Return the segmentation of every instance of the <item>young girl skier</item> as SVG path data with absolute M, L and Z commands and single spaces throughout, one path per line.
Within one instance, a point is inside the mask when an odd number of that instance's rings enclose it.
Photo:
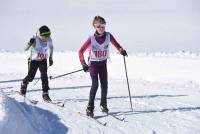
M 48 102 L 51 101 L 51 100 L 48 93 L 49 88 L 47 72 L 47 66 L 48 50 L 50 50 L 49 62 L 49 66 L 53 65 L 53 59 L 52 61 L 53 51 L 53 47 L 52 40 L 50 36 L 51 34 L 50 29 L 46 26 L 44 25 L 39 28 L 40 35 L 38 36 L 36 35 L 35 37 L 31 38 L 26 47 L 25 50 L 26 51 L 30 49 L 31 49 L 31 54 L 29 58 L 29 66 L 28 75 L 24 78 L 22 84 L 21 82 L 21 87 L 20 91 L 21 95 L 26 95 L 27 86 L 29 82 L 31 82 L 34 78 L 38 68 L 39 68 L 41 75 L 42 85 L 43 95 L 42 93 L 43 100 Z
M 99 77 L 101 85 L 101 96 L 100 105 L 102 112 L 104 112 L 108 113 L 107 102 L 108 77 L 107 74 L 107 60 L 109 56 L 109 43 L 111 42 L 116 48 L 123 56 L 127 56 L 126 52 L 115 39 L 111 33 L 105 31 L 106 22 L 104 18 L 100 16 L 95 16 L 93 20 L 93 26 L 95 30 L 95 31 L 94 35 L 90 36 L 80 49 L 79 52 L 79 58 L 82 65 L 84 71 L 86 72 L 89 70 L 92 82 L 92 84 L 89 95 L 89 102 L 86 111 L 87 116 L 93 117 L 94 116 L 93 112 L 94 108 L 94 101 L 98 87 L 98 77 Z M 84 57 L 84 53 L 86 49 L 89 49 L 89 67 L 86 63 Z

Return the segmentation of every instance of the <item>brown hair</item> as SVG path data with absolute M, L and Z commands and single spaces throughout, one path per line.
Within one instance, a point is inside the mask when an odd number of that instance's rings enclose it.
M 92 22 L 93 26 L 94 26 L 96 22 L 99 22 L 103 24 L 106 24 L 106 22 L 104 18 L 100 16 L 95 16 L 93 20 L 93 24 Z

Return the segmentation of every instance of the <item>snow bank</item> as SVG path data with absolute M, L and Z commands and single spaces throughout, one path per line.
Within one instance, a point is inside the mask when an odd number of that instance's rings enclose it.
M 54 134 L 59 131 L 61 133 L 65 133 L 67 132 L 67 128 L 61 123 L 59 118 L 54 114 L 53 113 L 43 109 L 29 105 L 23 102 L 19 102 L 12 98 L 10 98 L 2 93 L 1 91 L 0 93 L 0 113 L 1 117 L 0 122 L 0 132 L 6 134 L 17 134 L 15 133 L 22 134 L 44 134 L 48 133 L 50 134 Z

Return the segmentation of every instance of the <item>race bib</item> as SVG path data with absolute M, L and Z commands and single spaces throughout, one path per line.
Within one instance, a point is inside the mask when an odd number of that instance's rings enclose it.
M 107 50 L 102 50 L 104 51 L 98 50 L 100 51 L 94 51 L 95 57 L 100 58 L 106 57 L 107 55 Z
M 47 58 L 47 55 L 43 53 L 38 52 L 37 54 L 37 58 L 38 60 L 42 60 Z

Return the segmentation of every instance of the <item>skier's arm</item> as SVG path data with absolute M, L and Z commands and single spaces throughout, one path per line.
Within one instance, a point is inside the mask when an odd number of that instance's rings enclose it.
M 50 52 L 49 61 L 49 66 L 52 66 L 53 64 L 53 48 L 54 50 L 53 44 L 51 39 L 51 42 L 49 44 L 49 54 Z
M 111 42 L 120 53 L 123 49 L 121 46 L 116 40 L 112 34 L 110 34 L 110 40 Z
M 48 56 L 52 58 L 53 56 L 53 51 L 54 49 L 52 41 L 49 46 L 49 50 L 50 56 Z
M 29 50 L 31 46 L 34 46 L 35 44 L 35 38 L 33 38 L 35 37 L 31 38 L 27 45 L 25 47 L 25 51 Z
M 79 52 L 79 59 L 82 65 L 83 64 L 85 63 L 84 54 L 85 50 L 86 50 L 90 47 L 91 43 L 91 41 L 89 37 L 88 39 L 83 45 L 80 49 Z
M 120 53 L 120 54 L 124 56 L 128 56 L 126 50 L 124 50 L 116 40 L 112 34 L 110 34 L 110 40 L 111 42 L 116 48 Z

